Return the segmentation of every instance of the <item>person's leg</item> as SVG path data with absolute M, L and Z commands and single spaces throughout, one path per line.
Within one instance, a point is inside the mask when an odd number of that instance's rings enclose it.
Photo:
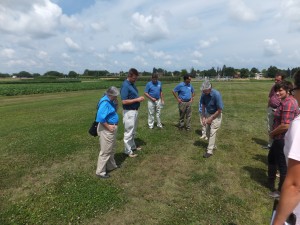
M 183 128 L 184 126 L 185 109 L 185 103 L 183 102 L 178 104 L 179 112 L 179 121 L 178 126 L 179 128 Z
M 100 145 L 100 151 L 97 164 L 96 174 L 102 176 L 106 174 L 106 165 L 110 158 L 110 153 L 112 149 L 112 144 L 111 135 L 108 134 L 105 129 L 104 126 L 99 123 L 98 125 L 98 129 Z
M 269 188 L 272 192 L 276 190 L 275 187 L 276 174 L 277 170 L 276 152 L 278 150 L 277 147 L 277 141 L 275 140 L 272 145 L 268 153 L 268 186 Z
M 279 184 L 278 187 L 278 191 L 281 191 L 281 188 L 285 179 L 287 172 L 287 166 L 284 153 L 284 141 L 283 139 L 279 141 L 279 145 L 278 150 L 279 150 L 277 156 L 278 169 L 280 174 Z
M 124 153 L 130 155 L 128 154 L 132 154 L 132 147 L 135 146 L 134 141 L 134 135 L 135 117 L 135 110 L 124 110 L 123 113 L 124 134 Z
M 274 109 L 270 107 L 268 107 L 267 110 L 267 123 L 268 133 L 270 133 L 271 132 L 273 128 L 274 118 Z M 273 143 L 273 139 L 269 137 L 268 147 L 271 147 L 272 143 Z
M 203 125 L 202 119 L 202 115 L 200 113 L 199 115 L 199 119 L 201 127 L 201 138 L 206 138 L 207 140 L 206 131 L 206 127 L 207 126 Z
M 115 161 L 114 154 L 115 156 L 116 144 L 117 128 L 119 127 L 115 126 L 115 130 L 112 132 L 107 131 L 108 133 L 108 135 L 107 136 L 111 143 L 111 150 L 109 151 L 110 157 L 108 161 L 107 160 L 106 168 L 108 171 L 113 170 L 117 168 L 117 165 Z
M 153 101 L 149 100 L 148 101 L 148 125 L 151 130 L 154 126 L 154 119 L 155 107 L 155 103 Z
M 160 99 L 155 102 L 156 112 L 157 126 L 158 127 L 162 128 L 161 119 L 160 120 L 161 106 L 161 99 Z
M 137 130 L 138 124 L 138 112 L 137 110 L 133 110 L 132 115 L 133 113 L 133 121 L 134 125 L 133 126 L 132 139 L 132 143 L 131 150 L 136 149 L 137 149 L 136 143 L 135 142 L 135 138 Z
M 186 128 L 188 131 L 191 127 L 191 119 L 192 113 L 191 102 L 187 102 L 186 105 Z
M 215 118 L 209 126 L 210 127 L 209 132 L 209 137 L 208 142 L 207 153 L 212 154 L 215 147 L 216 137 L 217 132 L 221 125 L 222 119 L 222 113 L 216 118 Z

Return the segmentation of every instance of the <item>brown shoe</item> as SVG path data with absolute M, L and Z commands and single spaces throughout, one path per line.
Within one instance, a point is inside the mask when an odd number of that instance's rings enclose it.
M 128 155 L 128 157 L 133 158 L 137 157 L 138 155 L 134 153 L 132 153 Z

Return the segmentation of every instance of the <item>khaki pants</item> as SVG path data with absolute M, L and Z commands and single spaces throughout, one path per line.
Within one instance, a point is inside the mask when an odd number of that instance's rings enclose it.
M 149 128 L 153 128 L 154 126 L 154 117 L 156 113 L 157 125 L 158 127 L 162 127 L 161 121 L 160 119 L 161 103 L 161 99 L 158 100 L 154 102 L 150 100 L 148 100 L 148 124 Z
M 200 112 L 199 116 L 200 120 L 201 130 L 202 134 L 201 132 L 202 137 L 206 137 L 206 126 L 203 125 L 202 116 Z
M 132 149 L 136 149 L 136 145 L 134 140 L 136 132 L 136 130 L 138 122 L 138 111 L 136 110 L 123 110 L 123 115 L 124 133 L 124 153 L 129 155 L 130 154 L 132 153 Z
M 186 129 L 190 129 L 191 125 L 191 117 L 192 113 L 191 102 L 182 102 L 178 104 L 179 112 L 179 117 L 180 115 L 178 127 L 183 128 L 184 126 L 184 120 L 186 117 Z
M 99 123 L 97 129 L 99 137 L 100 145 L 100 151 L 98 159 L 97 167 L 96 172 L 97 175 L 105 175 L 107 171 L 108 170 L 112 170 L 116 168 L 117 168 L 117 166 L 114 157 L 116 146 L 117 125 L 115 126 L 115 130 L 112 132 L 108 131 L 101 123 Z
M 212 154 L 213 154 L 213 151 L 216 146 L 215 144 L 216 140 L 217 129 L 218 130 L 220 128 L 222 120 L 222 112 L 218 117 L 213 120 L 211 124 L 207 124 L 206 127 L 206 134 L 208 138 L 208 142 L 207 153 Z M 206 116 L 208 117 L 212 115 L 207 113 Z

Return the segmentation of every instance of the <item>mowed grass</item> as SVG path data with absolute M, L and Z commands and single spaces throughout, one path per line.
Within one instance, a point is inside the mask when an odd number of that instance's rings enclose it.
M 123 124 L 119 125 L 116 158 L 117 162 L 122 165 L 121 169 L 111 172 L 111 180 L 98 180 L 95 175 L 96 164 L 99 152 L 99 140 L 88 135 L 87 131 L 94 118 L 96 103 L 105 90 L 9 97 L 0 97 L 1 124 L 0 128 L 1 217 L 0 224 L 205 224 L 269 224 L 273 202 L 268 196 L 266 185 L 267 151 L 260 147 L 267 143 L 266 124 L 266 112 L 267 96 L 272 82 L 213 82 L 213 86 L 221 92 L 225 106 L 222 125 L 217 137 L 217 149 L 213 157 L 206 159 L 201 158 L 208 142 L 199 139 L 200 129 L 198 110 L 201 82 L 193 82 L 196 92 L 196 97 L 193 105 L 192 132 L 180 131 L 175 127 L 178 120 L 178 106 L 171 92 L 176 83 L 164 85 L 165 105 L 162 111 L 163 130 L 157 129 L 149 130 L 147 124 L 147 101 L 143 102 L 139 111 L 139 122 L 136 142 L 144 147 L 137 158 L 126 158 L 123 153 Z M 139 87 L 140 95 L 145 87 Z M 122 109 L 119 113 L 122 122 Z

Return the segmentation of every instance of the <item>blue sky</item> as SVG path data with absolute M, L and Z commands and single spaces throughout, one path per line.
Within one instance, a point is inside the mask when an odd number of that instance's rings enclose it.
M 299 67 L 300 57 L 299 37 L 300 31 L 300 0 L 268 0 L 264 1 L 256 0 L 167 0 L 161 1 L 153 0 L 17 0 L 0 0 L 0 72 L 13 73 L 23 71 L 43 73 L 52 70 L 67 73 L 72 70 L 82 74 L 85 69 L 94 70 L 108 70 L 112 72 L 126 71 L 133 66 L 141 71 L 152 71 L 153 67 L 166 69 L 170 71 L 195 68 L 201 70 L 220 67 L 224 65 L 236 68 L 250 68 L 266 69 L 271 65 L 283 69 Z

